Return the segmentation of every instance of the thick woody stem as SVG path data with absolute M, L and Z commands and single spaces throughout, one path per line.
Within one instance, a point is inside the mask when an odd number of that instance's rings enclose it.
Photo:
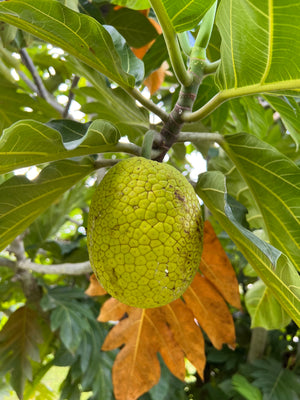
M 182 118 L 183 114 L 187 112 L 191 112 L 194 102 L 197 96 L 198 90 L 203 77 L 203 67 L 205 59 L 202 49 L 194 49 L 191 55 L 189 71 L 193 77 L 193 82 L 188 86 L 182 86 L 178 99 L 175 105 L 163 127 L 160 133 L 160 140 L 155 142 L 153 148 L 155 150 L 161 150 L 159 154 L 155 159 L 157 161 L 162 162 L 164 157 L 168 151 L 176 141 L 177 137 L 180 132 L 184 122 Z

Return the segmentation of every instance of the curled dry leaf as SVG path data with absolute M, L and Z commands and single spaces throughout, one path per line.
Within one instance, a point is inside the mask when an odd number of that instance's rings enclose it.
M 195 367 L 202 380 L 205 363 L 205 346 L 201 328 L 205 331 L 215 347 L 219 350 L 224 343 L 234 348 L 235 342 L 235 335 L 233 319 L 225 301 L 229 301 L 236 309 L 241 307 L 237 280 L 233 269 L 210 223 L 206 221 L 204 232 L 204 248 L 200 268 L 201 272 L 197 273 L 194 280 L 181 299 L 159 308 L 145 309 L 130 307 L 113 298 L 106 301 L 102 307 L 98 320 L 103 322 L 112 321 L 120 321 L 111 330 L 107 336 L 101 350 L 110 350 L 121 347 L 114 364 L 112 373 L 115 396 L 117 400 L 135 400 L 158 382 L 160 377 L 160 367 L 157 354 L 159 352 L 170 371 L 182 381 L 185 377 L 185 356 Z M 98 295 L 103 290 L 93 276 L 87 294 Z M 98 292 L 96 285 L 100 287 Z

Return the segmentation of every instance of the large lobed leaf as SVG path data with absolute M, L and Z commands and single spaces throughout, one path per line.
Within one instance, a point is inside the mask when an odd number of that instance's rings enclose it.
M 131 73 L 136 74 L 140 80 L 140 72 L 142 65 L 127 48 L 122 37 L 115 31 L 111 30 L 111 34 L 100 24 L 94 18 L 76 12 L 56 1 L 52 0 L 11 0 L 10 2 L 0 2 L 0 19 L 34 35 L 63 49 L 76 57 L 93 68 L 99 71 L 120 85 L 126 87 L 133 87 L 135 83 L 135 78 Z M 120 58 L 119 51 L 122 57 Z
M 300 322 L 300 279 L 298 274 L 288 257 L 272 246 L 261 240 L 250 231 L 245 228 L 240 222 L 240 205 L 235 203 L 227 196 L 226 181 L 224 175 L 219 172 L 207 172 L 199 176 L 196 191 L 225 230 L 261 278 L 268 286 L 277 300 L 288 314 L 299 326 Z M 268 323 L 264 327 L 269 328 Z
M 234 162 L 237 168 L 246 182 L 261 212 L 269 239 L 271 244 L 288 256 L 295 266 L 300 270 L 300 169 L 288 158 L 271 146 L 251 135 L 243 134 L 227 136 L 223 147 Z
M 202 273 L 207 274 L 207 278 L 198 273 L 191 285 L 184 294 L 184 302 L 180 299 L 162 307 L 150 309 L 140 309 L 127 306 L 112 298 L 103 304 L 99 317 L 100 321 L 121 321 L 110 331 L 101 349 L 108 350 L 123 346 L 117 357 L 113 367 L 113 381 L 116 400 L 132 400 L 137 398 L 158 382 L 160 374 L 160 367 L 157 356 L 158 351 L 170 371 L 178 378 L 183 380 L 185 376 L 184 356 L 188 358 L 202 377 L 205 364 L 204 341 L 199 324 L 208 335 L 214 346 L 220 349 L 224 343 L 234 346 L 235 339 L 234 326 L 231 314 L 225 302 L 224 298 L 237 307 L 240 307 L 239 293 L 237 280 L 231 265 L 215 234 L 211 225 L 206 222 L 204 236 L 204 246 L 201 267 Z M 98 296 L 106 293 L 92 275 L 90 287 L 86 293 L 93 296 Z
M 286 2 L 286 0 L 263 1 L 257 0 L 222 0 L 219 7 L 217 17 L 217 24 L 222 38 L 221 51 L 221 64 L 217 74 L 217 83 L 224 92 L 224 96 L 232 97 L 232 95 L 247 94 L 272 91 L 286 91 L 290 89 L 300 89 L 300 51 L 299 20 L 300 6 L 297 0 Z
M 68 160 L 60 161 L 51 164 L 43 169 L 39 175 L 35 180 L 31 181 L 24 176 L 14 176 L 3 183 L 0 187 L 0 249 L 5 248 L 17 235 L 21 233 L 44 211 L 60 196 L 77 182 L 83 178 L 94 170 L 93 162 L 89 159 L 85 159 L 79 162 Z
M 179 0 L 175 1 L 171 0 L 161 0 L 162 5 L 165 9 L 176 32 L 181 32 L 193 29 L 201 20 L 205 14 L 216 0 Z
M 91 154 L 99 153 L 105 151 L 114 150 L 114 145 L 119 141 L 119 132 L 113 125 L 106 121 L 100 120 L 96 120 L 89 126 L 87 130 L 78 123 L 73 124 L 69 129 L 65 128 L 61 133 L 54 128 L 59 125 L 51 123 L 47 125 L 33 120 L 21 120 L 5 130 L 0 138 L 0 173 L 6 173 L 15 169 L 57 160 Z

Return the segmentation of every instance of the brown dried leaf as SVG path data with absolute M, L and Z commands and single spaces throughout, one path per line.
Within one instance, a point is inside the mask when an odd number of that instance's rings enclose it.
M 199 376 L 203 377 L 205 363 L 204 340 L 200 327 L 206 332 L 214 346 L 219 350 L 224 343 L 233 348 L 235 344 L 235 336 L 233 318 L 226 304 L 225 300 L 229 302 L 236 307 L 240 308 L 238 285 L 234 271 L 227 257 L 210 224 L 206 222 L 204 234 L 204 249 L 200 269 L 204 276 L 197 272 L 194 280 L 183 296 L 184 301 L 179 299 L 163 307 L 143 310 L 125 305 L 113 298 L 106 301 L 102 307 L 98 320 L 103 322 L 121 320 L 108 334 L 101 350 L 111 350 L 122 346 L 113 366 L 113 383 L 116 400 L 135 400 L 158 382 L 160 375 L 160 368 L 157 353 L 161 354 L 167 366 L 174 375 L 183 380 L 185 376 L 184 357 L 188 358 L 198 371 Z M 87 293 L 91 295 L 100 295 L 106 293 L 93 275 Z
M 200 269 L 203 274 L 218 290 L 227 302 L 239 309 L 241 309 L 240 296 L 238 288 L 238 283 L 235 272 L 228 257 L 227 256 L 209 221 L 205 221 L 204 228 L 204 241 L 202 257 L 200 265 Z
M 107 293 L 105 289 L 101 286 L 96 277 L 93 273 L 90 277 L 90 282 L 89 286 L 85 292 L 88 296 L 101 296 L 106 294 Z
M 180 345 L 186 357 L 194 366 L 197 370 L 199 375 L 203 380 L 203 373 L 206 362 L 204 340 L 201 330 L 197 324 L 196 326 L 194 315 L 182 300 L 179 299 L 161 308 L 164 312 L 166 320 L 170 327 L 178 344 Z
M 111 350 L 124 344 L 125 345 L 117 355 L 112 371 L 115 396 L 117 400 L 132 400 L 136 399 L 148 390 L 159 381 L 160 375 L 160 367 L 156 352 L 160 352 L 170 370 L 180 379 L 184 379 L 185 373 L 184 357 L 169 328 L 164 319 L 164 314 L 160 308 L 144 310 L 130 307 L 128 310 L 128 317 L 120 321 L 109 333 L 103 345 L 102 350 Z
M 115 298 L 111 298 L 105 302 L 101 308 L 100 314 L 99 315 L 97 319 L 101 322 L 113 321 L 117 321 L 121 319 L 124 315 L 130 308 L 130 307 L 120 302 L 116 299 Z
M 212 284 L 203 276 L 197 273 L 192 283 L 183 295 L 183 297 L 187 305 L 191 310 L 202 328 L 206 332 L 212 343 L 217 349 L 221 349 L 223 344 L 227 344 L 234 348 L 235 342 L 235 330 L 232 316 L 223 298 Z

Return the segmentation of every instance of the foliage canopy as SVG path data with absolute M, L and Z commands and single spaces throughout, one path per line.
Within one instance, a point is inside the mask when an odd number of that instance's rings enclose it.
M 201 398 L 210 399 L 296 399 L 300 395 L 298 342 L 300 317 L 300 154 L 300 112 L 299 108 L 300 68 L 299 3 L 295 0 L 256 1 L 236 0 L 183 0 L 179 2 L 167 0 L 0 0 L 0 285 L 0 395 L 6 396 L 12 387 L 19 399 L 53 399 L 57 395 L 48 387 L 46 378 L 51 371 L 67 371 L 59 391 L 60 399 L 81 399 L 85 391 L 89 399 L 146 400 Z M 196 278 L 181 299 L 159 308 L 144 310 L 126 306 L 109 297 L 91 276 L 86 240 L 87 216 L 92 194 L 107 169 L 129 156 L 140 156 L 171 164 L 190 180 L 201 200 L 205 222 L 204 251 Z

